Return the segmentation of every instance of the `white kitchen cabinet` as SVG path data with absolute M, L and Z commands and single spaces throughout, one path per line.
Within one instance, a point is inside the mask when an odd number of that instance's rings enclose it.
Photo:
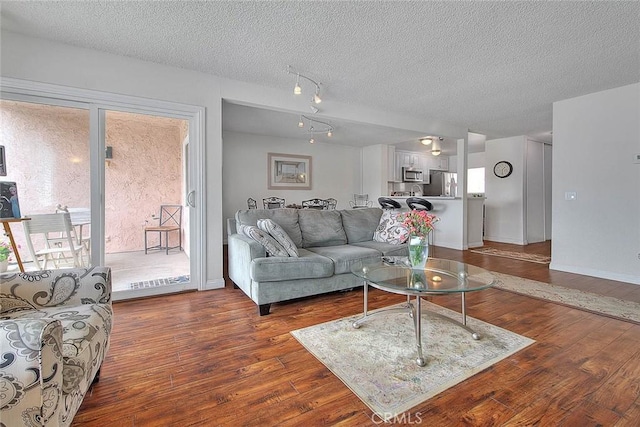
M 448 171 L 449 167 L 449 160 L 447 157 L 435 156 L 427 156 L 428 169 L 433 170 Z
M 388 157 L 387 180 L 390 182 L 400 182 L 402 179 L 398 166 L 396 163 L 396 151 L 394 145 L 388 145 Z

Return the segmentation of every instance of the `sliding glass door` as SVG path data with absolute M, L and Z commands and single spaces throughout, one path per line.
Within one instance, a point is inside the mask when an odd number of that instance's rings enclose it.
M 79 243 L 85 246 L 86 258 L 82 265 L 111 265 L 115 299 L 131 298 L 198 288 L 202 275 L 201 250 L 192 250 L 201 246 L 203 242 L 193 230 L 202 228 L 202 210 L 187 204 L 189 194 L 198 188 L 185 166 L 200 167 L 199 163 L 189 159 L 189 150 L 184 148 L 191 135 L 201 136 L 191 127 L 198 122 L 190 112 L 138 108 L 132 108 L 130 102 L 122 109 L 96 102 L 83 102 L 60 98 L 52 98 L 12 92 L 1 92 L 0 111 L 2 119 L 0 146 L 4 146 L 5 161 L 1 170 L 0 182 L 12 183 L 17 190 L 23 216 L 69 211 Z M 158 233 L 145 233 L 146 228 L 161 225 L 161 205 L 176 205 L 180 212 L 178 230 L 163 236 L 161 243 Z M 37 266 L 20 222 L 11 224 L 25 271 L 36 270 Z M 161 247 L 145 251 L 145 234 L 147 238 L 147 247 Z M 167 237 L 173 249 L 165 250 Z M 18 270 L 16 260 L 9 268 Z M 192 259 L 191 253 L 201 254 Z M 44 244 L 38 240 L 33 246 Z M 57 268 L 51 264 L 46 268 Z

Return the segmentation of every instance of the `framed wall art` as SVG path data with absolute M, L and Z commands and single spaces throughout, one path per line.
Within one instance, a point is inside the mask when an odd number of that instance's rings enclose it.
M 307 190 L 311 190 L 311 182 L 312 160 L 311 156 L 283 154 L 279 153 L 268 153 L 268 189 L 282 189 L 291 190 L 296 189 Z
M 7 176 L 5 152 L 5 147 L 2 145 L 0 145 L 0 176 Z

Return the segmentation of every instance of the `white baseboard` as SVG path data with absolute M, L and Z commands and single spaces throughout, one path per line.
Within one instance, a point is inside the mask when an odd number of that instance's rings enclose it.
M 206 290 L 221 289 L 225 287 L 225 280 L 222 278 L 217 278 L 219 279 L 207 280 L 204 284 L 204 286 L 199 290 Z
M 554 270 L 589 276 L 605 279 L 640 285 L 640 277 L 632 275 L 622 274 L 609 271 L 605 271 L 568 265 L 564 265 L 552 262 L 548 265 L 550 270 Z

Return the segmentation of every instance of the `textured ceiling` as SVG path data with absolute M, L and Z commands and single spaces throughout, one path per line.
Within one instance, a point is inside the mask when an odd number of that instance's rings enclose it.
M 288 64 L 322 83 L 324 99 L 458 124 L 491 138 L 528 134 L 547 141 L 552 128 L 552 102 L 640 81 L 640 2 L 487 2 L 418 2 L 295 1 L 279 2 L 132 2 L 1 2 L 1 25 L 4 30 L 194 70 L 290 91 L 294 80 L 285 71 Z M 296 116 L 284 115 L 282 121 L 298 120 Z M 228 112 L 226 125 L 231 127 L 232 115 Z M 251 121 L 265 127 L 258 117 Z

